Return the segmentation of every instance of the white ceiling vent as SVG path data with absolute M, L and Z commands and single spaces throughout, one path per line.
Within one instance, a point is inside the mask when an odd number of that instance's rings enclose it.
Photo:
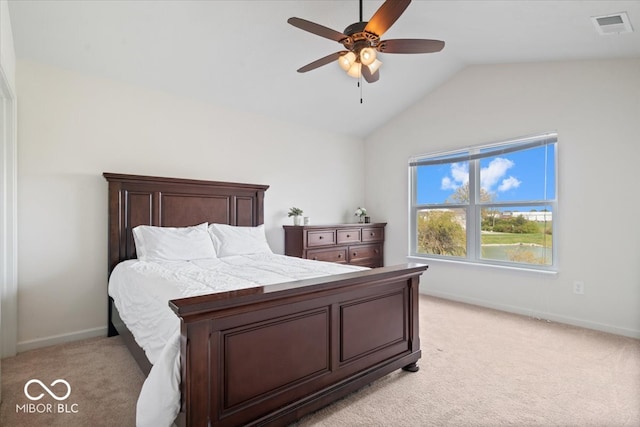
M 628 33 L 633 31 L 630 21 L 626 12 L 622 12 L 614 14 L 594 17 L 591 18 L 591 19 L 600 35 L 604 35 Z

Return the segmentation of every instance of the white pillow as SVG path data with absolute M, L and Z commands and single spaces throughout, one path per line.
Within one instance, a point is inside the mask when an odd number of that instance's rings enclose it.
M 255 227 L 235 226 L 214 223 L 209 225 L 209 229 L 215 248 L 217 255 L 220 257 L 236 255 L 246 255 L 260 253 L 272 253 L 266 239 L 264 225 L 260 225 Z
M 212 258 L 216 258 L 215 248 L 208 233 L 208 223 L 203 223 L 199 225 L 187 227 L 162 227 L 141 225 L 136 227 L 132 230 L 138 259 L 143 260 L 157 259 L 170 260 L 190 260 Z

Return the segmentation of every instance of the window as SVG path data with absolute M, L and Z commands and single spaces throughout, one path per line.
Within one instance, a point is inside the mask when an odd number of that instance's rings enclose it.
M 547 270 L 554 270 L 557 264 L 554 249 L 556 245 L 554 215 L 557 210 L 556 152 L 557 148 L 557 133 L 546 134 L 451 152 L 415 157 L 409 163 L 411 195 L 410 218 L 410 254 L 415 257 L 438 258 L 478 263 L 513 266 Z

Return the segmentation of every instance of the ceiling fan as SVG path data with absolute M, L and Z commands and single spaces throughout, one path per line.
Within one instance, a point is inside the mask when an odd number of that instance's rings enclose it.
M 307 20 L 295 17 L 289 18 L 287 22 L 296 27 L 309 32 L 335 41 L 343 45 L 345 49 L 331 54 L 310 63 L 296 70 L 300 73 L 310 71 L 337 60 L 340 66 L 351 76 L 357 78 L 363 77 L 369 83 L 376 82 L 379 78 L 379 68 L 382 63 L 377 57 L 377 52 L 384 53 L 432 53 L 441 51 L 444 47 L 445 43 L 439 40 L 417 39 L 400 39 L 380 40 L 381 36 L 392 26 L 410 4 L 411 0 L 386 0 L 368 22 L 363 21 L 362 14 L 363 0 L 360 0 L 360 21 L 349 25 L 342 33 Z

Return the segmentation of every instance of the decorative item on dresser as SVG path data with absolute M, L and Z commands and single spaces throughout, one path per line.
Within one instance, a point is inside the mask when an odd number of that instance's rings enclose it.
M 374 268 L 383 266 L 384 229 L 387 223 L 360 223 L 356 224 L 319 225 L 307 226 L 283 226 L 285 230 L 285 255 L 315 260 L 354 264 Z
M 293 217 L 294 223 L 294 225 L 301 225 L 300 222 L 301 217 L 302 219 L 303 210 L 299 208 L 295 207 L 291 207 L 288 213 L 288 217 Z
M 365 208 L 359 207 L 358 207 L 355 212 L 354 214 L 357 218 L 358 216 L 358 222 L 361 223 L 365 222 L 364 220 L 367 216 L 367 211 Z

